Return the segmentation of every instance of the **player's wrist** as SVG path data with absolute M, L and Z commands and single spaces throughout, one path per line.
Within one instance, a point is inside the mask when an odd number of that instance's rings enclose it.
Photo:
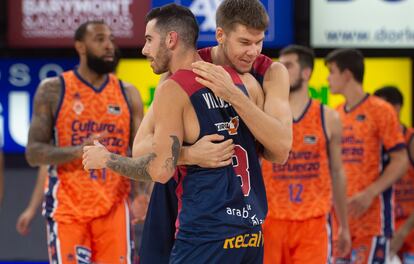
M 229 96 L 229 100 L 228 102 L 232 104 L 235 108 L 241 108 L 245 107 L 247 102 L 250 101 L 248 97 L 238 88 L 235 85 L 234 87 L 231 94 Z

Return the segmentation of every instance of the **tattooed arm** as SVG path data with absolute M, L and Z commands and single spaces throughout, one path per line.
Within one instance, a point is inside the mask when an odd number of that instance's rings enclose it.
M 81 157 L 82 151 L 82 146 L 64 147 L 56 147 L 51 144 L 53 129 L 54 116 L 62 93 L 61 83 L 58 77 L 48 78 L 41 82 L 36 92 L 34 100 L 34 105 L 32 121 L 30 126 L 28 142 L 26 150 L 26 159 L 31 166 L 35 166 L 51 164 L 59 164 L 69 162 L 77 158 Z
M 168 80 L 163 83 L 157 88 L 155 98 L 153 104 L 154 126 L 154 133 L 152 149 L 149 153 L 142 156 L 131 158 L 109 153 L 102 145 L 98 143 L 94 146 L 84 148 L 83 162 L 85 169 L 97 169 L 106 167 L 112 170 L 132 179 L 141 181 L 150 180 L 165 183 L 174 175 L 184 134 L 183 113 L 185 105 L 190 103 L 187 96 L 184 92 L 174 81 Z

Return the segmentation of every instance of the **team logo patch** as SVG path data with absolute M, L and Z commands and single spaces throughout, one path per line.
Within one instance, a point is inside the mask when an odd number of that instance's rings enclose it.
M 75 251 L 76 249 L 76 256 L 77 264 L 87 264 L 91 263 L 91 250 L 85 247 L 80 246 L 76 246 Z
M 117 115 L 121 114 L 121 107 L 117 105 L 108 105 L 108 111 L 106 111 L 110 114 Z
M 84 110 L 84 106 L 81 101 L 81 98 L 79 93 L 75 93 L 74 95 L 73 102 L 73 106 L 72 108 L 74 112 L 78 115 L 80 115 L 83 111 Z
M 223 131 L 227 130 L 230 136 L 231 135 L 236 135 L 239 125 L 239 118 L 237 115 L 236 117 L 232 117 L 229 122 L 225 122 L 217 123 L 214 125 L 217 127 L 217 131 Z
M 367 117 L 363 114 L 359 114 L 361 115 L 357 115 L 356 118 L 357 121 L 364 121 L 366 118 Z
M 307 144 L 312 144 L 310 145 L 316 144 L 317 140 L 317 137 L 313 135 L 305 135 L 304 138 L 304 143 Z

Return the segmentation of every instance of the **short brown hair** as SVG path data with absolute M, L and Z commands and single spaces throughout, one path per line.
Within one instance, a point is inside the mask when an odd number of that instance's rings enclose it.
M 188 47 L 195 48 L 198 37 L 199 31 L 198 25 L 195 17 L 193 13 L 186 7 L 178 5 L 173 3 L 171 4 L 163 5 L 163 6 L 154 8 L 148 12 L 145 19 L 146 23 L 152 20 L 156 19 L 156 28 L 161 31 L 159 32 L 166 33 L 169 31 L 173 31 L 178 32 L 179 36 Z
M 356 49 L 349 48 L 347 49 L 337 49 L 331 52 L 326 56 L 325 60 L 325 64 L 331 63 L 335 63 L 341 72 L 347 69 L 353 74 L 354 79 L 358 82 L 362 84 L 363 80 L 364 72 L 364 59 L 363 55 L 360 51 Z
M 313 71 L 314 66 L 314 62 L 315 56 L 314 51 L 310 48 L 304 46 L 296 45 L 289 45 L 281 50 L 279 54 L 280 56 L 285 55 L 292 54 L 296 54 L 298 57 L 298 61 L 300 65 L 301 69 L 308 68 L 312 69 Z
M 266 30 L 269 24 L 269 17 L 263 5 L 260 1 L 256 0 L 223 0 L 219 6 L 216 13 L 216 22 L 217 26 L 222 28 L 225 30 L 232 30 L 235 24 L 240 24 L 246 26 L 246 27 L 264 31 Z

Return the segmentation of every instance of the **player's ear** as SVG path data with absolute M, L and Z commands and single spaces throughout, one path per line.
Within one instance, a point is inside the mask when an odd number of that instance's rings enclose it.
M 86 48 L 84 43 L 80 41 L 75 41 L 75 48 L 78 54 L 81 55 L 86 53 Z
M 217 27 L 216 30 L 216 39 L 218 43 L 218 44 L 222 44 L 224 41 L 225 37 L 225 33 L 223 28 L 219 27 Z
M 349 69 L 343 69 L 345 70 L 341 73 L 345 76 L 346 81 L 348 81 L 354 78 L 354 77 L 352 73 Z
M 311 76 L 312 71 L 311 68 L 307 67 L 305 67 L 302 71 L 302 78 L 306 80 L 309 80 Z
M 175 31 L 171 31 L 167 33 L 167 37 L 165 39 L 166 44 L 167 48 L 172 49 L 178 44 L 178 39 L 179 37 L 177 32 Z

